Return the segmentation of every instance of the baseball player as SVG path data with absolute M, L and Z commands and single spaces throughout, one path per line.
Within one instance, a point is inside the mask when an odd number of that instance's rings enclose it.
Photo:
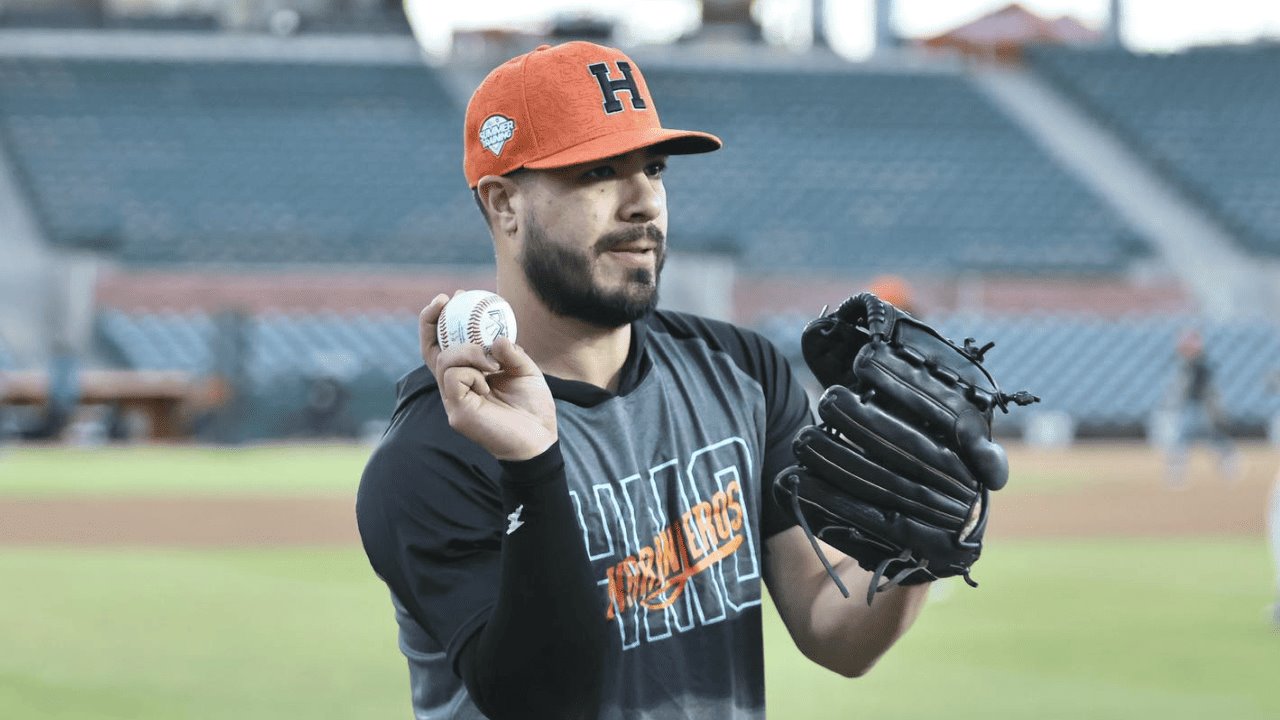
M 1190 445 L 1199 440 L 1205 440 L 1214 447 L 1218 455 L 1220 475 L 1229 480 L 1234 480 L 1239 472 L 1239 462 L 1235 448 L 1225 430 L 1220 401 L 1212 379 L 1212 371 L 1205 353 L 1202 336 L 1195 330 L 1188 330 L 1179 337 L 1176 348 L 1180 359 L 1179 370 L 1170 387 L 1168 405 L 1174 409 L 1175 424 L 1172 440 L 1168 452 L 1166 486 L 1177 489 L 1186 487 L 1186 470 Z
M 464 171 L 494 239 L 498 292 L 513 306 L 520 330 L 520 346 L 500 337 L 488 355 L 480 345 L 438 346 L 434 324 L 449 297 L 439 294 L 420 314 L 423 365 L 400 380 L 394 419 L 362 476 L 357 503 L 359 530 L 371 565 L 391 590 L 417 718 L 761 718 L 765 709 L 761 594 L 764 581 L 795 644 L 813 661 L 847 677 L 863 675 L 913 623 L 925 598 L 927 583 L 885 583 L 873 604 L 845 598 L 814 550 L 819 547 L 844 585 L 873 585 L 873 572 L 815 537 L 770 491 L 771 480 L 794 462 L 793 439 L 815 420 L 784 356 L 759 335 L 723 322 L 655 309 L 670 221 L 663 181 L 668 156 L 710 152 L 722 145 L 712 134 L 662 128 L 650 88 L 637 65 L 618 50 L 581 41 L 521 54 L 492 71 L 474 93 L 465 116 Z

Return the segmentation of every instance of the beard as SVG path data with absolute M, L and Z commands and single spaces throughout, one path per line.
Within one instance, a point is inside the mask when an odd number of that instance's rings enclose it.
M 556 242 L 549 237 L 537 223 L 529 221 L 526 241 L 519 257 L 519 261 L 530 287 L 549 310 L 557 315 L 573 318 L 603 329 L 614 329 L 630 323 L 650 313 L 657 306 L 659 278 L 665 261 L 665 235 L 652 223 L 603 236 L 590 248 L 584 250 Z M 654 269 L 630 268 L 621 286 L 615 289 L 602 288 L 595 281 L 593 275 L 594 261 L 611 249 L 645 238 L 656 241 Z

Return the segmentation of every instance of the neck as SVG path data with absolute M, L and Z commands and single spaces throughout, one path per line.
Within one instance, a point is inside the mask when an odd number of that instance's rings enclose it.
M 620 374 L 630 349 L 631 335 L 630 325 L 609 329 L 604 329 L 576 319 L 552 314 L 525 283 L 504 283 L 501 275 L 498 279 L 498 293 L 511 304 L 516 317 L 519 343 L 545 374 L 568 380 L 584 382 L 612 391 L 617 391 Z

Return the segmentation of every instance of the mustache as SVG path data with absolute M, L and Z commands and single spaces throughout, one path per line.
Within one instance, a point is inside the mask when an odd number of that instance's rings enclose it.
M 646 238 L 652 240 L 658 244 L 659 249 L 665 249 L 665 233 L 652 224 L 641 226 L 633 227 L 604 235 L 594 244 L 593 248 L 596 253 L 608 252 L 618 247 Z

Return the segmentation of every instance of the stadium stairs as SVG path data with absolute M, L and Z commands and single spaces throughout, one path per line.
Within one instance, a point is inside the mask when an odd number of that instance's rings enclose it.
M 975 72 L 975 83 L 1062 164 L 1087 185 L 1156 248 L 1179 279 L 1192 289 L 1200 306 L 1212 317 L 1249 316 L 1274 317 L 1280 310 L 1280 293 L 1276 292 L 1270 273 L 1260 271 L 1250 257 L 1240 250 L 1230 234 L 1215 218 L 1179 191 L 1122 140 L 1031 71 L 989 67 Z
M 54 254 L 42 235 L 39 223 L 30 211 L 29 201 L 8 157 L 0 133 L 0 236 L 3 240 L 4 261 L 0 263 L 0 343 L 6 347 L 7 364 L 13 367 L 44 362 L 50 343 L 47 305 L 49 301 L 46 279 L 54 262 Z

